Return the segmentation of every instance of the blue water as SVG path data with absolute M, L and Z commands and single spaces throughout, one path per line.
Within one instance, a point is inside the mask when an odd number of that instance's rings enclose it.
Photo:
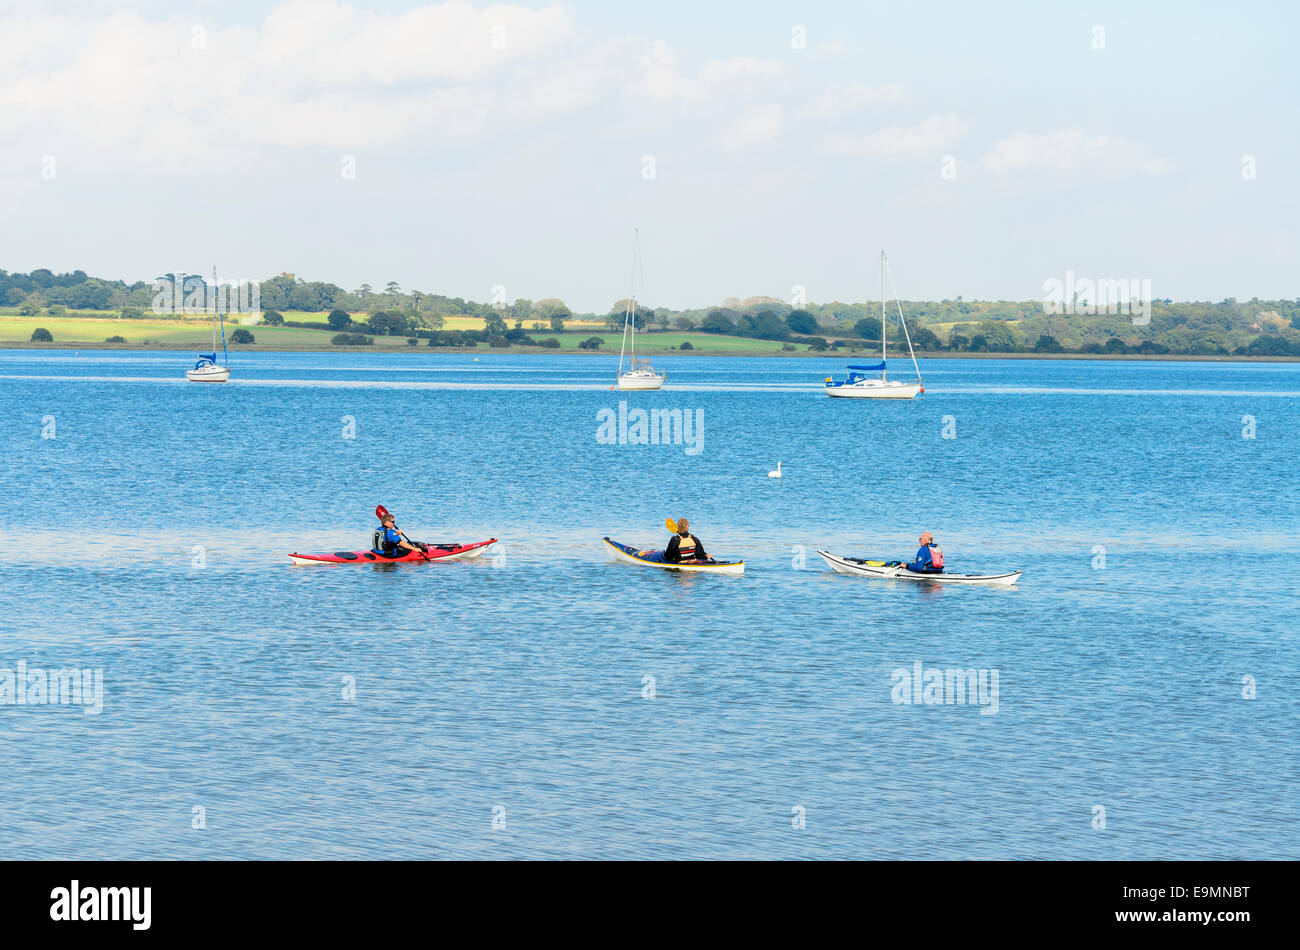
M 1300 366 L 1284 364 L 933 360 L 922 364 L 928 392 L 912 403 L 827 399 L 818 387 L 842 360 L 664 357 L 670 387 L 658 393 L 611 393 L 611 356 L 240 354 L 229 386 L 186 384 L 184 354 L 0 350 L 0 667 L 102 669 L 103 712 L 62 705 L 0 705 L 0 858 L 486 857 L 1299 858 L 1300 628 L 1296 468 Z M 409 535 L 435 542 L 499 537 L 495 559 L 430 565 L 294 568 L 285 553 L 368 547 L 377 502 L 392 509 Z M 953 571 L 1025 570 L 1014 589 L 948 588 L 836 576 L 814 552 L 909 556 L 921 529 L 933 530 Z M 662 546 L 664 517 L 686 515 L 712 554 L 747 560 L 743 578 L 676 575 L 613 562 L 599 538 Z M 620 404 L 699 410 L 700 446 L 601 444 L 597 414 Z M 997 672 L 998 703 L 897 704 L 893 672 L 914 665 Z

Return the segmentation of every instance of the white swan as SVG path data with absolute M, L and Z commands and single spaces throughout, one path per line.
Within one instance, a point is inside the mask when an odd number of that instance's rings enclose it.
M 768 478 L 782 478 L 782 465 L 781 461 L 778 461 L 777 469 L 768 473 Z

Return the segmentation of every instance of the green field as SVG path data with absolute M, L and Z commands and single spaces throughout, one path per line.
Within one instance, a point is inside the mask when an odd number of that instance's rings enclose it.
M 150 344 L 171 347 L 211 348 L 211 324 L 193 320 L 121 319 L 89 317 L 0 316 L 0 343 L 27 343 L 34 329 L 41 327 L 49 330 L 56 344 L 98 344 L 112 336 L 121 336 L 131 344 L 142 345 Z M 246 327 L 254 335 L 257 347 L 328 347 L 334 332 L 284 327 Z M 376 346 L 407 346 L 403 338 L 377 337 Z M 227 337 L 236 327 L 226 326 Z
M 211 349 L 211 325 L 203 320 L 122 319 L 111 313 L 94 316 L 14 316 L 12 307 L 0 309 L 0 347 L 63 348 L 98 348 L 115 346 L 103 343 L 109 336 L 121 336 L 128 342 L 114 345 L 129 349 L 152 348 L 205 352 Z M 515 347 L 500 351 L 481 344 L 472 350 L 427 347 L 424 340 L 411 347 L 404 336 L 375 336 L 373 346 L 339 348 L 331 343 L 335 331 L 285 327 L 247 326 L 255 337 L 254 345 L 231 345 L 232 351 L 250 350 L 325 351 L 341 349 L 387 352 L 452 352 L 592 353 L 608 358 L 619 353 L 620 333 L 603 330 L 603 324 L 578 327 L 559 334 L 548 331 L 527 331 L 536 339 L 558 338 L 560 350 Z M 783 350 L 781 342 L 694 332 L 646 332 L 637 335 L 637 351 L 642 357 L 681 352 L 679 346 L 688 340 L 693 347 L 686 354 L 817 356 L 803 343 L 797 343 L 794 351 Z M 1295 357 L 1257 357 L 1167 354 L 1154 356 L 1065 353 L 1060 354 L 959 352 L 924 353 L 927 358 L 997 358 L 1208 360 L 1235 359 L 1289 362 Z M 876 356 L 878 350 L 848 350 L 826 351 L 825 356 L 850 360 Z M 445 329 L 482 329 L 481 318 L 458 317 L 450 319 Z M 53 343 L 29 343 L 32 331 L 39 326 L 51 331 Z M 606 341 L 599 351 L 579 351 L 577 345 L 593 335 Z M 287 319 L 303 322 L 320 322 L 320 313 L 285 314 Z
M 483 330 L 486 322 L 480 317 L 468 316 L 444 317 L 443 330 Z M 599 331 L 604 331 L 605 326 L 604 321 L 565 319 L 566 328 L 576 331 L 585 331 L 590 335 Z M 554 334 L 546 321 L 525 321 L 522 328 L 531 335 L 537 338 Z M 532 330 L 531 322 L 542 322 L 543 330 Z M 514 321 L 508 321 L 508 326 L 513 329 Z M 311 320 L 311 316 L 304 316 L 302 320 Z M 365 314 L 357 314 L 359 318 L 364 318 Z M 315 319 L 322 319 L 321 315 L 316 315 Z M 286 319 L 299 319 L 289 317 L 286 313 Z
M 211 347 L 211 325 L 204 320 L 124 319 L 109 315 L 91 316 L 19 316 L 0 313 L 0 345 L 27 344 L 34 329 L 46 328 L 54 338 L 54 346 L 100 346 L 108 337 L 121 336 L 128 342 L 122 345 L 206 350 Z M 706 354 L 781 353 L 781 342 L 693 332 L 644 332 L 637 336 L 637 350 L 644 356 L 678 351 L 683 343 L 690 342 L 694 352 Z M 248 326 L 256 341 L 251 347 L 232 346 L 236 349 L 330 349 L 334 331 L 287 327 Z M 605 331 L 602 324 L 571 323 L 564 333 L 527 330 L 534 339 L 558 338 L 563 352 L 576 352 L 580 343 L 595 335 L 606 341 L 599 353 L 619 352 L 621 333 Z M 410 350 L 405 337 L 373 336 L 375 349 Z M 472 317 L 455 317 L 448 319 L 444 329 L 483 329 L 483 320 Z M 321 322 L 321 314 L 285 313 L 287 321 Z M 226 328 L 227 336 L 237 327 L 229 324 Z M 417 346 L 426 350 L 424 339 Z M 800 344 L 799 352 L 808 348 Z

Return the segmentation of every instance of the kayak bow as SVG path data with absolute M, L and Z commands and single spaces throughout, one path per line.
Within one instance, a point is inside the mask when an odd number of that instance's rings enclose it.
M 1014 585 L 1023 572 L 1018 571 L 995 574 L 929 573 L 914 572 L 901 565 L 890 566 L 886 561 L 839 556 L 819 549 L 818 553 L 836 573 L 882 579 L 896 579 L 944 583 L 984 584 L 1004 586 Z
M 497 538 L 466 544 L 430 544 L 427 551 L 404 551 L 400 556 L 390 557 L 371 550 L 312 554 L 293 553 L 288 555 L 296 566 L 306 566 L 319 564 L 416 563 L 438 560 L 457 560 L 477 558 L 496 543 Z
M 745 561 L 729 562 L 716 561 L 709 563 L 671 563 L 642 556 L 637 548 L 612 540 L 607 536 L 602 539 L 617 559 L 627 561 L 635 564 L 667 570 L 734 575 L 744 574 Z

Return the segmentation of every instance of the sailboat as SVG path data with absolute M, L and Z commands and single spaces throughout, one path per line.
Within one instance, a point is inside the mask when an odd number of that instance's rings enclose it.
M 193 368 L 186 372 L 187 380 L 195 382 L 227 382 L 230 376 L 230 370 L 224 330 L 224 320 L 220 311 L 220 296 L 214 267 L 212 291 L 214 302 L 214 313 L 212 322 L 213 338 L 213 352 L 206 354 L 201 353 Z M 217 364 L 216 348 L 218 323 L 220 324 L 222 351 L 224 365 Z
M 616 387 L 621 390 L 659 390 L 666 379 L 666 374 L 656 373 L 649 358 L 636 359 L 634 349 L 635 345 L 637 304 L 636 298 L 637 280 L 640 273 L 639 232 L 634 228 L 634 250 L 632 288 L 625 306 L 625 318 Z M 623 369 L 625 353 L 629 358 L 629 367 L 626 373 Z
M 834 397 L 904 399 L 913 398 L 924 391 L 923 381 L 915 357 L 896 289 L 894 295 L 900 320 L 916 375 L 915 383 L 908 383 L 887 379 L 886 284 L 887 258 L 882 249 L 881 257 L 881 359 L 879 363 L 864 365 L 849 365 L 847 378 L 837 382 L 827 377 L 825 384 L 827 395 Z M 878 378 L 871 374 L 879 372 Z

